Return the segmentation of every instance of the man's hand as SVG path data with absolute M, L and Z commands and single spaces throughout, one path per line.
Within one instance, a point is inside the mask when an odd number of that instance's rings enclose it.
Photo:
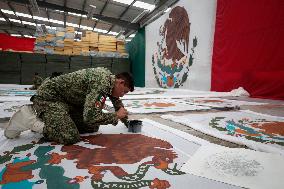
M 117 118 L 120 119 L 127 117 L 128 113 L 126 109 L 123 107 L 121 107 L 116 113 Z

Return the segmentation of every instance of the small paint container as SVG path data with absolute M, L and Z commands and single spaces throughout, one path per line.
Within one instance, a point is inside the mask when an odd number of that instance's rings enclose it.
M 136 133 L 140 133 L 142 129 L 142 121 L 138 120 L 129 120 L 128 123 L 128 132 Z

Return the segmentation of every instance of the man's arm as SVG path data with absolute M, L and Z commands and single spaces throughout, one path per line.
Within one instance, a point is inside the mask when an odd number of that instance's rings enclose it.
M 114 107 L 115 111 L 118 111 L 121 107 L 125 107 L 124 106 L 122 102 L 119 98 L 110 96 L 109 98 L 111 101 Z
M 115 111 L 118 111 L 122 106 L 124 109 L 124 106 L 122 102 L 119 98 L 110 96 L 111 97 L 109 97 L 114 107 Z M 128 116 L 125 117 L 120 119 L 122 123 L 123 122 L 127 127 Z
M 103 98 L 106 97 L 102 94 L 95 91 L 92 92 L 86 96 L 86 100 L 84 106 L 84 110 L 83 114 L 84 122 L 90 126 L 90 127 L 95 126 L 106 124 L 110 124 L 117 125 L 119 117 L 118 119 L 116 112 L 114 113 L 103 113 L 102 111 L 104 103 Z

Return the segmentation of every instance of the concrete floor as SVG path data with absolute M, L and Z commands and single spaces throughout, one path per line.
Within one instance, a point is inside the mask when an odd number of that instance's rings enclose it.
M 159 117 L 164 114 L 162 113 L 154 113 L 152 114 L 135 114 L 129 115 L 130 120 L 131 119 L 138 119 L 147 118 L 156 121 L 160 123 L 180 130 L 198 137 L 206 140 L 212 143 L 218 144 L 224 146 L 235 148 L 240 147 L 246 147 L 241 145 L 240 145 L 222 140 L 202 133 L 193 129 L 189 127 L 169 120 L 165 120 Z M 263 99 L 259 99 L 243 97 L 235 97 L 231 98 L 227 97 L 229 99 L 235 99 L 249 101 L 260 102 L 264 102 L 269 103 L 269 106 L 243 106 L 239 107 L 242 109 L 246 109 L 261 113 L 263 113 L 276 116 L 280 116 L 284 117 L 284 101 L 274 100 Z M 191 113 L 196 113 L 198 112 L 191 111 L 188 111 L 184 112 L 166 112 L 176 115 L 181 115 Z M 3 128 L 8 122 L 8 118 L 3 118 L 5 119 L 0 119 L 0 128 Z M 217 112 L 217 110 L 210 110 L 210 112 Z

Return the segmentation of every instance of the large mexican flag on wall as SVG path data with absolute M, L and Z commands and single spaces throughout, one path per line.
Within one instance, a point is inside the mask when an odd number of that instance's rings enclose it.
M 252 97 L 279 99 L 284 99 L 284 83 L 283 79 L 284 73 L 284 1 L 280 0 L 252 0 L 248 1 L 228 0 L 205 0 L 201 1 L 197 0 L 181 0 L 171 8 L 172 9 L 154 22 L 146 27 L 146 44 L 145 69 L 146 87 L 183 88 L 197 90 L 230 91 L 235 88 L 242 87 L 248 91 Z

